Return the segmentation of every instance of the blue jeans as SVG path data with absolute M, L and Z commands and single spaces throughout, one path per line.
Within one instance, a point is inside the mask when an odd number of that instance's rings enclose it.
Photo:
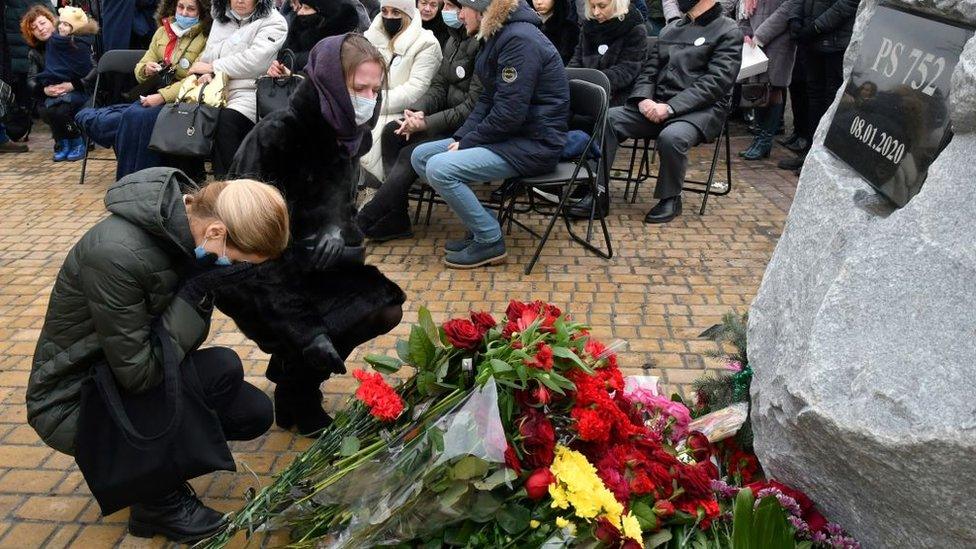
M 0 144 L 4 144 L 10 140 L 8 135 L 7 134 L 4 124 L 0 123 Z
M 479 243 L 492 243 L 502 238 L 502 232 L 496 217 L 483 206 L 468 185 L 513 177 L 519 174 L 512 166 L 500 156 L 485 148 L 479 147 L 448 152 L 448 146 L 455 141 L 451 138 L 420 144 L 411 154 L 411 164 L 418 175 L 428 182 L 458 216 Z

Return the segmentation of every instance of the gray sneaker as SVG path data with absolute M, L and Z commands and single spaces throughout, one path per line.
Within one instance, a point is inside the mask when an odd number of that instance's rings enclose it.
M 472 240 L 468 246 L 460 251 L 447 253 L 444 259 L 444 263 L 450 268 L 461 269 L 470 269 L 486 265 L 498 265 L 503 263 L 507 255 L 503 236 L 494 242 L 485 244 Z
M 474 237 L 472 232 L 468 231 L 462 239 L 450 240 L 446 242 L 444 248 L 446 252 L 460 252 L 473 242 Z

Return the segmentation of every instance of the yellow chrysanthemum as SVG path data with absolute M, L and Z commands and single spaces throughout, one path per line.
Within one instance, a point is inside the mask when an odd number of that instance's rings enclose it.
M 535 529 L 539 527 L 541 523 L 537 520 L 534 519 L 530 520 L 529 524 L 532 529 Z
M 555 521 L 555 525 L 560 528 L 564 528 L 570 525 L 572 523 L 566 519 L 562 517 L 557 517 Z
M 641 528 L 637 519 L 632 513 L 628 513 L 627 515 L 622 517 L 622 532 L 624 537 L 629 538 L 637 542 L 642 548 L 643 546 L 642 533 Z
M 573 508 L 575 516 L 589 520 L 604 517 L 629 537 L 633 537 L 637 542 L 641 540 L 640 528 L 632 514 L 627 516 L 633 521 L 624 522 L 623 514 L 624 508 L 600 479 L 594 466 L 588 462 L 585 456 L 564 446 L 557 446 L 555 450 L 555 458 L 550 470 L 557 479 L 548 489 L 553 500 L 552 507 L 563 509 Z M 561 525 L 557 519 L 557 526 Z M 632 536 L 629 532 L 637 534 Z

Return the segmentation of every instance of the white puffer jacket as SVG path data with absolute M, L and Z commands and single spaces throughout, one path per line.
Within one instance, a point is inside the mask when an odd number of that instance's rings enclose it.
M 422 27 L 422 20 L 418 14 L 411 19 L 410 25 L 399 35 L 391 49 L 390 40 L 383 28 L 382 16 L 378 15 L 364 35 L 368 40 L 380 50 L 389 67 L 388 87 L 383 92 L 383 102 L 380 116 L 372 132 L 373 144 L 369 152 L 363 156 L 361 162 L 363 167 L 382 181 L 383 175 L 380 137 L 386 124 L 401 117 L 404 110 L 420 99 L 429 87 L 434 75 L 442 60 L 442 52 L 438 41 L 432 32 Z
M 287 22 L 278 11 L 273 9 L 266 15 L 256 19 L 252 17 L 242 20 L 231 16 L 228 22 L 222 23 L 215 19 L 203 53 L 200 57 L 201 61 L 212 63 L 214 70 L 226 73 L 229 79 L 227 87 L 228 108 L 235 110 L 248 117 L 252 122 L 256 122 L 256 79 L 265 74 L 281 48 L 287 34 Z

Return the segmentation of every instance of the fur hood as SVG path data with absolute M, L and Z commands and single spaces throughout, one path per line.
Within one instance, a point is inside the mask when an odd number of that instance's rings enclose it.
M 211 12 L 213 16 L 213 19 L 221 23 L 228 23 L 231 19 L 225 14 L 229 5 L 229 0 L 213 0 Z M 251 16 L 252 20 L 264 18 L 270 14 L 274 9 L 274 0 L 257 0 L 254 14 Z
M 213 21 L 211 9 L 211 0 L 196 0 L 198 7 L 201 31 L 204 35 L 208 35 Z M 176 11 L 177 0 L 161 0 L 155 13 L 154 18 L 158 26 L 162 26 L 163 19 L 172 18 Z
M 493 0 L 483 15 L 479 31 L 477 37 L 482 40 L 487 40 L 497 33 L 508 22 L 521 21 L 531 23 L 537 26 L 541 26 L 541 20 L 535 11 L 521 0 Z

